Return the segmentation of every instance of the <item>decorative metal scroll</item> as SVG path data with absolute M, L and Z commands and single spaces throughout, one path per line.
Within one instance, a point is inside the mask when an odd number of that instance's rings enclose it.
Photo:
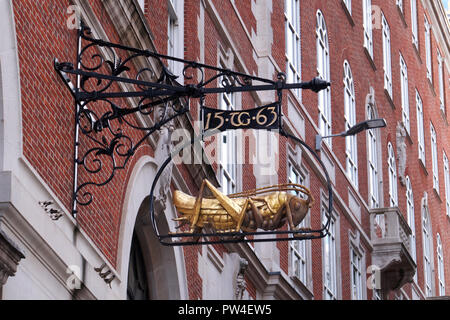
M 320 158 L 302 141 L 283 132 L 282 125 L 281 95 L 283 90 L 294 89 L 307 89 L 318 92 L 328 87 L 330 83 L 317 78 L 309 82 L 287 84 L 285 75 L 281 72 L 276 80 L 266 79 L 221 68 L 109 42 L 94 38 L 90 29 L 82 23 L 77 38 L 78 51 L 76 63 L 54 61 L 54 68 L 70 91 L 75 102 L 74 179 L 72 215 L 76 216 L 79 206 L 89 206 L 94 200 L 93 188 L 101 187 L 110 183 L 119 171 L 123 170 L 140 147 L 148 140 L 151 135 L 179 117 L 188 113 L 190 99 L 199 98 L 202 105 L 202 119 L 204 123 L 204 130 L 199 138 L 200 140 L 214 132 L 239 129 L 260 129 L 269 130 L 278 129 L 281 134 L 298 142 L 312 152 L 328 176 Z M 278 93 L 279 101 L 256 109 L 229 112 L 204 107 L 203 102 L 208 94 L 261 91 L 273 90 Z M 154 196 L 155 187 L 163 171 L 178 152 L 175 151 L 159 169 L 152 186 L 150 199 L 151 203 L 151 216 L 156 233 L 163 244 L 170 245 L 189 244 L 189 241 L 175 242 L 170 238 L 183 237 L 179 234 L 161 235 L 155 222 L 154 207 Z M 177 82 L 178 76 L 172 74 L 164 64 L 169 61 L 183 65 L 183 85 Z M 309 231 L 301 237 L 307 239 L 323 237 L 328 227 L 328 222 L 323 229 Z M 231 241 L 242 241 L 242 233 L 221 236 L 230 236 Z M 285 234 L 301 233 L 300 231 L 272 231 L 267 234 Z M 202 233 L 201 237 L 215 236 Z M 243 236 L 255 235 L 260 233 L 248 233 Z M 152 64 L 153 68 L 139 66 Z M 211 243 L 210 239 L 199 243 Z M 330 190 L 330 213 L 332 195 Z
M 138 148 L 156 131 L 169 122 L 189 111 L 187 100 L 183 100 L 177 90 L 182 87 L 175 82 L 176 77 L 161 63 L 161 75 L 157 78 L 153 71 L 147 67 L 137 71 L 132 64 L 140 58 L 147 58 L 151 56 L 148 52 L 109 43 L 91 37 L 91 30 L 83 24 L 78 33 L 79 51 L 77 57 L 77 66 L 67 62 L 61 63 L 55 60 L 55 68 L 72 93 L 75 99 L 75 160 L 73 206 L 73 216 L 77 214 L 77 205 L 86 206 L 91 204 L 94 198 L 91 187 L 100 187 L 110 183 L 119 170 L 123 170 Z M 136 98 L 134 107 L 129 107 L 130 103 L 125 98 Z M 79 179 L 81 172 L 84 172 L 85 182 Z M 127 92 L 121 90 L 132 90 Z M 141 117 L 139 121 L 137 115 Z

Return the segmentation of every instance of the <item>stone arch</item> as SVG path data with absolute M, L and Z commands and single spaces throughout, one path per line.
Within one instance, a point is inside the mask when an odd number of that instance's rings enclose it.
M 137 162 L 130 177 L 125 197 L 119 235 L 117 268 L 121 278 L 120 295 L 126 299 L 129 260 L 133 235 L 136 231 L 143 254 L 149 287 L 150 299 L 187 299 L 187 284 L 183 251 L 180 247 L 163 247 L 155 235 L 150 221 L 149 208 L 149 196 L 151 184 L 156 173 L 157 167 L 155 160 L 148 156 L 143 156 Z M 173 206 L 167 206 L 163 214 L 158 215 L 157 221 L 158 227 L 162 232 L 167 232 L 175 214 Z M 170 193 L 167 198 L 167 203 L 172 202 Z

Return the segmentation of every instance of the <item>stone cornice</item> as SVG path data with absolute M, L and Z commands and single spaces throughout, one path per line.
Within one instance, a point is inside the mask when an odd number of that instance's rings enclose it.
M 8 278 L 14 276 L 17 270 L 17 267 L 21 259 L 24 259 L 25 257 L 21 250 L 17 247 L 13 241 L 6 236 L 2 230 L 0 230 L 0 286 L 4 285 Z

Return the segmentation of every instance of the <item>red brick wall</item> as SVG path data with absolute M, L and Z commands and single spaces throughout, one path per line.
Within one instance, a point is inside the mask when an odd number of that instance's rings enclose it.
M 438 44 L 433 34 L 432 39 L 433 69 L 433 84 L 429 85 L 426 74 L 423 15 L 427 14 L 418 0 L 419 53 L 413 48 L 411 37 L 409 1 L 404 1 L 404 9 L 407 25 L 403 24 L 394 1 L 372 0 L 373 5 L 380 5 L 391 29 L 391 50 L 394 109 L 384 93 L 382 43 L 381 29 L 373 29 L 374 53 L 374 70 L 363 48 L 362 1 L 352 1 L 352 19 L 347 17 L 340 1 L 315 0 L 307 2 L 301 1 L 301 13 L 302 79 L 306 81 L 316 77 L 316 11 L 322 10 L 327 24 L 330 52 L 333 132 L 344 131 L 344 105 L 343 62 L 348 59 L 352 70 L 355 86 L 357 123 L 366 119 L 365 100 L 371 86 L 375 88 L 378 115 L 387 120 L 388 127 L 381 131 L 384 204 L 388 204 L 387 142 L 391 142 L 397 152 L 396 131 L 397 122 L 401 120 L 401 112 L 399 52 L 403 55 L 408 67 L 411 132 L 411 141 L 407 141 L 407 165 L 405 174 L 410 176 L 413 187 L 416 212 L 417 259 L 419 286 L 423 288 L 421 216 L 421 200 L 424 191 L 428 191 L 434 241 L 438 232 L 441 236 L 446 263 L 450 257 L 449 220 L 445 215 L 445 193 L 442 149 L 450 157 L 447 120 L 442 117 L 439 110 L 438 64 L 436 54 Z M 74 112 L 73 100 L 53 69 L 52 64 L 55 57 L 62 61 L 76 61 L 76 33 L 66 27 L 68 1 L 44 1 L 15 0 L 14 8 L 18 46 L 22 95 L 23 147 L 25 156 L 67 208 L 71 209 Z M 124 195 L 129 177 L 135 163 L 144 154 L 154 154 L 149 146 L 144 145 L 108 186 L 96 189 L 94 203 L 87 208 L 79 207 L 79 223 L 112 264 L 116 265 L 118 236 Z M 256 31 L 256 21 L 249 2 L 239 1 L 233 6 L 229 0 L 212 0 L 249 73 L 257 73 L 257 66 L 253 58 L 253 48 L 236 14 L 237 9 L 248 32 Z M 154 44 L 160 53 L 167 53 L 167 1 L 148 0 L 145 5 L 147 21 L 154 36 Z M 185 59 L 198 60 L 200 56 L 200 45 L 197 35 L 197 21 L 200 10 L 198 1 L 185 0 Z M 283 70 L 285 65 L 285 40 L 284 1 L 273 1 L 272 23 L 273 33 L 272 57 Z M 340 207 L 340 267 L 342 271 L 342 298 L 350 299 L 349 249 L 348 230 L 353 228 Z M 218 41 L 227 50 L 229 45 L 205 11 L 205 64 L 217 65 Z M 197 270 L 199 247 L 184 248 L 190 299 L 201 298 L 202 283 Z M 427 171 L 418 162 L 415 87 L 419 90 L 423 101 Z M 359 192 L 364 202 L 368 200 L 366 137 L 364 132 L 358 136 Z M 314 293 L 316 299 L 322 298 L 322 252 L 320 240 L 311 240 Z M 440 197 L 433 191 L 430 143 L 430 120 L 437 131 Z M 313 173 L 312 168 L 305 164 L 310 173 L 310 188 L 317 203 L 311 210 L 311 227 L 320 228 L 320 195 L 324 186 Z M 110 41 L 121 42 L 100 0 L 89 0 Z M 317 125 L 318 114 L 317 94 L 304 90 L 302 97 L 303 112 L 308 112 Z M 336 189 L 343 201 L 348 204 L 349 179 L 336 167 Z M 286 140 L 280 138 L 279 183 L 286 182 Z M 257 187 L 251 164 L 247 164 L 243 166 L 243 190 Z M 345 139 L 333 139 L 333 151 L 345 171 Z M 288 274 L 288 243 L 279 243 L 282 270 Z M 405 187 L 398 182 L 399 207 L 406 218 Z M 361 205 L 361 224 L 364 231 L 370 236 L 368 211 Z M 314 127 L 306 122 L 306 143 L 314 145 Z M 194 194 L 196 186 L 186 168 L 180 166 L 184 178 Z M 255 107 L 252 95 L 242 93 L 243 108 Z M 218 96 L 207 96 L 206 105 L 218 106 Z M 199 106 L 194 99 L 190 113 L 196 120 Z M 366 247 L 366 266 L 370 265 L 370 250 Z M 446 268 L 447 284 L 450 280 L 450 268 L 448 262 Z M 134 138 L 140 138 L 140 133 L 125 131 Z M 249 283 L 249 291 L 255 296 L 253 284 Z M 218 245 L 217 251 L 222 254 L 227 251 Z M 446 81 L 446 98 L 450 95 Z M 287 101 L 288 92 L 282 98 Z M 287 115 L 286 102 L 283 109 Z M 373 294 L 368 290 L 369 299 Z M 86 178 L 81 173 L 80 180 Z
M 66 1 L 14 1 L 14 7 L 20 70 L 22 97 L 23 152 L 26 157 L 55 192 L 59 195 L 62 202 L 69 208 L 72 194 L 72 167 L 71 160 L 73 156 L 73 130 L 61 130 L 61 128 L 72 128 L 74 120 L 72 97 L 67 90 L 61 90 L 61 83 L 52 66 L 54 57 L 68 61 L 76 59 L 75 45 L 76 31 L 70 31 L 65 27 L 66 19 L 65 13 L 68 5 Z M 70 43 L 73 48 L 66 45 Z
M 53 69 L 53 59 L 57 57 L 61 61 L 76 61 L 76 31 L 69 30 L 66 24 L 69 17 L 66 10 L 70 4 L 68 1 L 14 1 L 14 7 L 19 57 L 22 94 L 23 143 L 24 155 L 34 167 L 67 208 L 71 212 L 73 174 L 74 134 L 74 100 Z M 110 184 L 102 188 L 85 189 L 93 192 L 95 199 L 91 206 L 85 207 L 79 206 L 78 222 L 114 266 L 116 262 L 118 234 L 120 225 L 122 203 L 127 180 L 134 164 L 130 163 L 126 170 L 120 171 Z M 90 2 L 111 41 L 118 42 L 118 37 L 99 0 Z M 80 156 L 93 145 L 82 137 L 80 141 Z M 80 170 L 79 184 L 85 182 L 89 177 Z M 138 150 L 131 162 L 137 161 L 144 152 Z M 95 183 L 107 178 L 108 172 L 96 178 Z M 135 139 L 143 134 L 124 131 Z M 99 110 L 106 110 L 106 104 L 99 104 Z M 108 169 L 108 162 L 104 162 L 104 167 Z M 152 154 L 152 150 L 147 150 L 146 154 Z M 102 131 L 101 135 L 111 136 Z M 95 167 L 95 163 L 90 163 L 91 167 Z M 124 106 L 125 101 L 118 101 Z M 122 200 L 116 202 L 117 197 Z
M 378 115 L 387 120 L 388 127 L 381 131 L 384 202 L 388 206 L 387 144 L 389 140 L 397 153 L 396 124 L 402 119 L 401 111 L 399 51 L 403 55 L 408 67 L 411 132 L 411 142 L 407 142 L 407 165 L 405 174 L 410 176 L 414 192 L 417 242 L 417 255 L 419 284 L 423 289 L 423 282 L 421 220 L 421 200 L 424 191 L 428 191 L 433 227 L 433 238 L 435 242 L 437 231 L 442 235 L 448 233 L 449 221 L 445 214 L 445 191 L 443 171 L 442 151 L 448 144 L 448 129 L 447 120 L 442 117 L 439 110 L 439 95 L 436 44 L 436 38 L 432 35 L 433 75 L 433 86 L 429 85 L 426 74 L 424 35 L 424 10 L 418 0 L 418 17 L 419 55 L 414 48 L 411 41 L 410 12 L 409 1 L 404 1 L 404 9 L 407 26 L 402 22 L 395 2 L 373 1 L 371 4 L 380 6 L 389 24 L 391 32 L 391 50 L 394 108 L 392 108 L 384 92 L 383 71 L 383 58 L 381 29 L 373 29 L 375 71 L 371 66 L 363 50 L 362 1 L 352 1 L 352 17 L 354 27 L 350 22 L 342 7 L 341 1 L 315 1 L 306 3 L 301 1 L 302 51 L 302 76 L 305 81 L 316 75 L 315 13 L 318 9 L 322 9 L 327 25 L 331 58 L 332 104 L 333 132 L 344 131 L 343 64 L 345 59 L 349 61 L 352 71 L 355 84 L 357 122 L 366 120 L 365 99 L 371 85 L 375 90 Z M 423 101 L 424 111 L 425 141 L 427 157 L 427 174 L 418 161 L 415 88 L 418 89 Z M 359 191 L 363 199 L 368 199 L 366 141 L 365 134 L 359 134 L 358 139 Z M 430 121 L 434 124 L 438 137 L 438 155 L 440 190 L 440 198 L 433 192 L 430 135 Z M 303 104 L 313 119 L 317 121 L 317 98 L 315 94 L 303 91 Z M 345 170 L 345 139 L 333 139 L 333 150 L 342 166 Z M 343 174 L 337 174 L 336 181 L 341 197 L 347 202 L 348 181 Z M 406 188 L 398 182 L 399 207 L 406 218 Z M 347 224 L 341 215 L 341 249 L 348 245 Z M 341 250 L 342 258 L 343 281 L 347 281 L 345 275 L 348 271 L 348 250 Z M 362 209 L 362 227 L 369 234 L 369 223 L 367 210 Z M 343 283 L 343 298 L 348 297 L 347 283 Z M 313 266 L 321 256 L 317 251 L 313 256 Z M 446 95 L 448 95 L 448 83 L 446 83 Z M 448 237 L 443 242 L 448 243 Z M 449 254 L 447 249 L 445 256 Z
M 68 19 L 67 8 L 72 4 L 68 1 L 32 1 L 14 1 L 14 8 L 18 46 L 22 95 L 23 143 L 24 155 L 30 162 L 70 212 L 72 207 L 73 160 L 74 148 L 74 103 L 72 97 L 53 68 L 53 59 L 57 57 L 61 61 L 76 62 L 76 50 L 77 32 L 68 28 L 66 23 Z M 144 155 L 154 156 L 153 150 L 144 143 L 126 165 L 125 169 L 116 171 L 110 183 L 101 187 L 88 187 L 82 190 L 81 195 L 85 192 L 91 192 L 95 198 L 89 206 L 79 206 L 77 219 L 80 226 L 91 238 L 112 265 L 116 265 L 119 232 L 123 203 L 129 177 L 136 162 Z M 111 42 L 121 43 L 118 35 L 101 2 L 93 0 L 89 3 Z M 111 161 L 104 157 L 102 173 L 98 175 L 88 175 L 81 167 L 79 171 L 79 185 L 89 181 L 100 183 L 106 180 L 111 173 Z M 88 149 L 96 146 L 88 139 L 81 134 L 79 158 L 83 156 Z M 123 134 L 130 136 L 136 142 L 144 136 L 140 131 L 124 128 Z M 109 110 L 109 105 L 101 102 L 91 105 L 98 114 Z M 104 136 L 109 140 L 113 136 L 105 130 L 93 137 L 99 140 Z M 84 62 L 89 65 L 88 56 L 98 52 L 91 50 L 86 53 Z M 90 157 L 87 162 L 90 168 L 95 168 L 97 163 L 90 161 L 95 157 Z M 113 101 L 121 106 L 128 106 L 126 101 L 119 99 Z M 192 179 L 187 174 L 186 180 L 190 186 Z M 135 119 L 129 116 L 128 120 L 135 124 Z M 182 173 L 186 175 L 186 169 L 181 167 Z M 123 51 L 117 53 L 124 59 Z M 113 90 L 119 90 L 118 86 L 113 86 Z M 93 83 L 89 83 L 88 87 L 92 89 Z M 122 163 L 123 159 L 119 159 L 118 166 Z

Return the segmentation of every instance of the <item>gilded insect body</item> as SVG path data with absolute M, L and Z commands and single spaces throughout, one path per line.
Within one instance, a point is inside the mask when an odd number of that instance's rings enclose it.
M 314 201 L 308 189 L 302 186 L 293 184 L 279 185 L 226 196 L 214 187 L 208 180 L 204 180 L 200 189 L 200 195 L 196 198 L 179 191 L 174 192 L 174 204 L 181 217 L 175 220 L 183 225 L 189 224 L 191 233 L 198 233 L 206 226 L 211 226 L 216 233 L 231 232 L 253 232 L 258 229 L 269 230 L 281 229 L 287 221 L 292 231 L 296 228 L 305 217 Z M 215 198 L 204 198 L 202 194 L 205 186 L 211 191 Z M 307 199 L 303 199 L 289 191 L 302 192 Z

